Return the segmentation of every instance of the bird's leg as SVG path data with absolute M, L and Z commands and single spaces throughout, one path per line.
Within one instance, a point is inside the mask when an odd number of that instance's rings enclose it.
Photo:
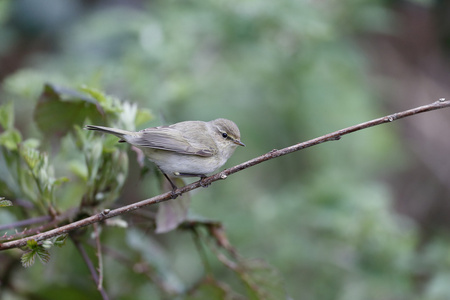
M 178 188 L 173 182 L 168 175 L 163 172 L 162 172 L 163 174 L 169 182 L 172 188 L 171 194 L 172 192 L 172 198 L 174 199 L 179 196 L 175 193 L 176 188 L 177 190 Z

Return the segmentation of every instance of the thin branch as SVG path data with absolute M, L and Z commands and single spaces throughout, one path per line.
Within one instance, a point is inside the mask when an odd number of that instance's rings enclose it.
M 85 249 L 81 243 L 75 238 L 71 238 L 74 243 L 76 247 L 86 264 L 97 287 L 97 288 L 102 296 L 102 300 L 108 300 L 109 298 L 105 291 L 101 285 L 99 277 L 91 260 Z
M 24 236 L 28 236 L 32 234 L 36 234 L 42 232 L 51 228 L 57 228 L 60 223 L 70 220 L 79 210 L 79 208 L 71 208 L 65 212 L 60 215 L 54 217 L 48 216 L 43 216 L 16 222 L 9 224 L 7 224 L 0 226 L 1 230 L 29 225 L 40 222 L 51 220 L 51 221 L 45 224 L 29 229 L 25 229 L 21 232 L 11 235 L 5 235 L 0 237 L 0 246 L 3 241 L 16 239 L 21 238 Z
M 48 239 L 97 222 L 136 210 L 143 207 L 172 199 L 177 196 L 219 180 L 225 179 L 230 175 L 261 163 L 265 161 L 320 144 L 325 142 L 338 140 L 343 136 L 360 130 L 379 125 L 392 122 L 396 120 L 422 113 L 445 108 L 450 106 L 450 102 L 443 98 L 433 103 L 379 118 L 330 133 L 317 138 L 278 150 L 273 150 L 265 154 L 235 166 L 193 183 L 177 189 L 173 192 L 168 192 L 163 194 L 112 210 L 106 209 L 99 213 L 92 216 L 60 227 L 52 230 L 21 239 L 0 244 L 0 250 L 3 250 L 25 246 L 28 240 L 34 240 L 38 242 Z
M 202 243 L 201 243 L 199 231 L 194 227 L 192 227 L 191 232 L 192 230 L 193 240 L 199 254 L 201 260 L 205 269 L 206 274 L 208 275 L 212 274 L 212 269 Z
M 97 289 L 102 291 L 103 287 L 103 263 L 102 248 L 100 240 L 100 230 L 97 222 L 93 224 L 94 228 L 96 245 L 96 250 L 98 261 L 98 272 L 99 278 L 98 277 Z
M 48 215 L 44 215 L 46 216 L 41 216 L 23 220 L 18 221 L 13 223 L 0 225 L 0 231 L 17 228 L 18 227 L 22 227 L 32 225 L 38 223 L 47 222 L 53 219 L 52 218 L 52 217 Z
M 121 253 L 114 248 L 106 246 L 102 246 L 102 250 L 105 255 L 110 257 L 126 266 L 137 274 L 142 274 L 146 276 L 151 282 L 155 283 L 160 290 L 167 294 L 171 295 L 175 295 L 179 293 L 176 289 L 172 287 L 170 283 L 166 282 L 168 280 L 161 277 L 155 269 L 148 263 L 144 261 L 136 261 Z M 95 248 L 94 242 L 88 241 L 89 245 Z

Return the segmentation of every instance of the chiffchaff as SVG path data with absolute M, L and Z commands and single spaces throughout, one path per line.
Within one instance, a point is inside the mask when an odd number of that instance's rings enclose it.
M 145 155 L 153 162 L 155 163 L 169 181 L 174 191 L 177 188 L 169 177 L 176 177 L 191 176 L 204 178 L 208 174 L 213 172 L 222 166 L 234 152 L 238 145 L 245 146 L 240 140 L 240 132 L 236 124 L 229 120 L 220 118 L 209 122 L 197 121 L 186 121 L 167 126 L 152 127 L 135 132 L 101 126 L 87 125 L 84 129 L 97 131 L 112 134 L 120 138 L 119 142 L 126 142 L 142 150 Z

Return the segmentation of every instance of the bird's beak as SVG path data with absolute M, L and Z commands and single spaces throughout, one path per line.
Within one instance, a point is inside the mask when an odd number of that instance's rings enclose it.
M 233 140 L 234 143 L 241 146 L 245 147 L 245 144 L 243 143 L 239 140 Z

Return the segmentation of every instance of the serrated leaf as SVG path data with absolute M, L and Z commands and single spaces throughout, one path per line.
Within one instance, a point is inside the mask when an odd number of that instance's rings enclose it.
M 12 202 L 10 200 L 6 200 L 4 197 L 0 197 L 0 207 L 4 207 L 13 206 Z
M 38 246 L 38 247 L 35 251 L 37 255 L 43 264 L 47 264 L 50 259 L 50 253 L 44 247 Z
M 29 249 L 23 254 L 21 258 L 21 262 L 24 267 L 29 267 L 33 265 L 35 262 L 37 256 L 43 264 L 47 263 L 50 259 L 50 254 L 42 245 L 38 245 L 36 241 L 32 239 L 27 241 L 27 246 Z
M 36 253 L 33 251 L 27 251 L 21 256 L 21 260 L 22 266 L 26 268 L 30 267 L 35 264 Z
M 41 132 L 48 136 L 56 134 L 63 135 L 73 129 L 74 125 L 82 126 L 87 118 L 96 123 L 103 123 L 103 117 L 104 113 L 102 108 L 97 101 L 89 95 L 70 89 L 64 88 L 49 84 L 46 84 L 35 108 L 34 117 L 37 125 Z
M 64 235 L 60 235 L 55 238 L 53 244 L 56 246 L 60 247 L 64 246 L 67 239 L 68 234 L 62 234 Z

